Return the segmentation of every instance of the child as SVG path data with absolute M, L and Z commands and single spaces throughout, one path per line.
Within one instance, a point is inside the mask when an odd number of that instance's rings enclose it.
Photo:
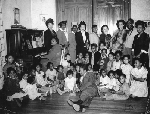
M 100 97 L 106 96 L 104 95 L 108 92 L 109 88 L 108 89 L 109 85 L 110 79 L 106 74 L 106 71 L 103 69 L 101 69 L 100 73 L 101 75 L 99 81 L 98 88 L 98 90 Z
M 82 52 L 81 51 L 78 55 L 78 57 L 75 61 L 76 64 L 80 63 L 81 64 L 85 63 L 84 62 L 84 60 Z
M 113 72 L 112 70 L 108 72 L 108 75 L 110 79 L 108 87 L 110 89 L 116 90 L 115 89 L 117 85 L 116 82 L 116 79 L 114 77 L 114 70 Z
M 48 62 L 47 66 L 47 70 L 45 74 L 46 74 L 46 77 L 45 77 L 48 84 L 52 84 L 53 86 L 53 91 L 55 94 L 56 90 L 56 74 L 57 76 L 56 71 L 54 68 L 53 63 L 49 62 Z
M 89 57 L 89 52 L 87 52 L 85 53 L 84 64 L 86 65 L 90 63 L 91 63 L 90 56 Z
M 75 66 L 72 62 L 70 65 L 70 69 L 67 70 L 72 70 L 73 72 L 73 77 L 76 78 L 76 72 L 77 74 L 75 67 Z
M 119 69 L 118 69 L 114 72 L 114 76 L 116 80 L 116 87 L 113 89 L 116 91 L 118 91 L 120 88 L 121 83 L 119 81 L 120 76 L 123 74 L 121 70 Z
M 100 42 L 99 47 L 99 51 L 101 54 L 102 49 L 107 49 L 107 47 L 106 47 L 104 42 Z
M 131 72 L 131 79 L 132 79 L 131 83 L 130 92 L 132 97 L 147 97 L 148 94 L 147 81 L 146 82 L 148 72 L 146 68 L 144 68 L 142 63 L 141 60 L 142 59 L 136 58 L 135 61 L 134 66 L 136 67 L 132 69 Z
M 62 61 L 62 65 L 64 68 L 64 73 L 68 72 L 67 71 L 70 67 L 71 62 L 71 58 L 69 53 L 68 52 L 65 56 L 64 60 Z
M 88 72 L 93 72 L 92 65 L 91 64 L 87 64 Z
M 126 83 L 130 84 L 131 79 L 130 81 L 130 79 L 131 71 L 133 67 L 129 64 L 130 56 L 128 55 L 124 55 L 123 58 L 123 64 L 121 66 L 122 73 L 126 75 Z
M 80 71 L 80 67 L 81 65 L 80 64 L 76 64 L 76 83 L 79 88 L 80 82 L 80 77 L 81 79 Z
M 57 75 L 56 80 L 57 78 L 57 91 L 59 88 L 62 92 L 64 89 L 64 85 L 65 81 L 64 83 L 65 75 L 63 71 L 63 66 L 62 65 L 58 65 L 57 70 Z
M 117 91 L 112 91 L 112 94 L 111 95 L 107 95 L 106 98 L 106 100 L 127 100 L 129 98 L 130 92 L 129 86 L 126 82 L 126 76 L 123 74 L 122 74 L 119 79 L 120 83 L 121 83 L 120 90 L 116 92 Z
M 10 101 L 11 101 L 11 102 L 5 102 L 7 103 L 6 106 L 7 110 L 12 111 L 13 111 L 12 109 L 12 105 L 11 107 L 12 102 L 13 102 L 13 105 L 19 106 L 20 108 L 21 104 L 21 100 L 19 99 L 14 99 L 12 100 L 10 96 L 11 96 L 16 93 L 20 93 L 21 91 L 20 87 L 19 86 L 19 81 L 17 77 L 16 70 L 14 68 L 10 67 L 8 68 L 7 69 L 7 74 L 8 74 L 6 79 L 5 82 L 4 86 L 4 90 L 5 96 L 8 98 L 5 100 Z M 15 113 L 17 110 L 14 111 Z
M 107 73 L 108 73 L 111 69 L 112 71 L 114 59 L 114 53 L 112 52 L 110 52 L 108 56 L 108 60 L 109 58 L 107 65 L 107 69 L 106 67 L 107 71 L 106 69 Z
M 10 54 L 9 54 L 5 56 L 6 63 L 3 68 L 4 77 L 7 78 L 7 70 L 10 66 L 11 67 L 15 69 L 14 58 L 14 56 Z
M 100 64 L 100 69 L 106 69 L 107 67 L 108 60 L 107 53 L 107 49 L 102 49 L 101 52 L 101 56 L 98 62 L 99 66 Z
M 120 69 L 120 67 L 122 63 L 121 59 L 122 53 L 121 51 L 116 51 L 115 54 L 115 61 L 113 62 L 113 66 L 112 70 L 115 71 L 118 69 Z
M 27 71 L 27 67 L 25 62 L 24 62 L 22 57 L 18 57 L 16 62 L 15 63 L 16 67 L 19 67 L 21 71 L 22 72 Z
M 74 71 L 71 70 L 67 71 L 66 77 L 67 76 L 64 80 L 65 82 L 64 91 L 62 91 L 59 89 L 58 88 L 58 93 L 61 95 L 66 92 L 73 92 L 74 93 L 75 92 L 76 82 L 76 78 L 73 77 L 73 72 Z
M 41 71 L 42 65 L 41 64 L 37 64 L 36 67 L 36 77 L 35 78 L 38 85 L 45 86 L 47 83 L 44 78 L 44 73 L 45 72 Z

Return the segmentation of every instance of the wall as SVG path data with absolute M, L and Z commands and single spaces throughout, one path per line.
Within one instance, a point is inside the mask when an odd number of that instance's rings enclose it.
M 46 30 L 47 28 L 45 25 L 45 23 L 41 21 L 41 17 L 40 16 L 42 15 L 46 17 L 46 19 L 51 18 L 54 20 L 54 30 L 56 30 L 56 0 L 31 0 L 31 12 L 32 26 L 33 30 L 34 28 L 37 29 Z
M 136 20 L 150 20 L 150 0 L 131 0 L 131 17 Z

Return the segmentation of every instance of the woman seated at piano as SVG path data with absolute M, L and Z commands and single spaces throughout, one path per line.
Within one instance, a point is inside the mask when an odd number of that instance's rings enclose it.
M 59 44 L 57 43 L 59 43 L 59 39 L 55 37 L 56 38 L 52 38 L 51 43 L 52 47 L 48 53 L 48 54 L 41 57 L 42 70 L 45 72 L 47 69 L 47 64 L 48 62 L 52 62 L 54 66 L 55 67 L 56 67 L 60 64 L 61 58 L 61 48 Z

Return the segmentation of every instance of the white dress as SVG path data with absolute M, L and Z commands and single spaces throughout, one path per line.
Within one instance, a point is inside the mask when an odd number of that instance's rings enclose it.
M 122 62 L 120 59 L 117 63 L 116 61 L 116 59 L 113 63 L 113 67 L 112 70 L 115 71 L 118 69 L 120 69 Z
M 67 78 L 69 77 L 65 78 L 65 89 L 70 89 L 68 90 L 73 91 L 74 87 L 76 83 L 76 78 L 72 77 L 73 78 Z
M 36 74 L 36 78 L 37 84 L 42 85 L 40 86 L 45 86 L 47 83 L 44 79 L 43 77 L 44 73 L 43 71 L 40 71 L 40 75 L 37 71 Z
M 116 81 L 116 79 L 114 78 L 109 80 L 108 88 L 111 89 L 112 89 L 117 86 Z
M 54 80 L 54 78 L 56 75 L 56 70 L 54 69 L 51 71 L 49 68 L 45 73 L 47 78 L 52 79 L 50 80 Z
M 148 93 L 147 82 L 146 80 L 143 82 L 133 80 L 131 83 L 130 91 L 130 95 L 131 94 L 138 97 L 147 97 Z M 147 79 L 147 75 L 148 73 L 147 69 L 146 69 L 143 67 L 140 68 L 142 69 L 134 68 L 132 69 L 131 73 L 134 77 L 139 78 L 143 78 Z
M 130 79 L 131 71 L 133 68 L 130 64 L 124 65 L 126 64 L 122 64 L 121 67 L 122 73 L 126 75 L 126 83 L 129 83 Z
M 102 77 L 101 75 L 100 79 L 100 83 L 101 83 L 99 88 L 101 89 L 104 88 L 109 88 L 109 86 L 110 78 L 108 76 Z

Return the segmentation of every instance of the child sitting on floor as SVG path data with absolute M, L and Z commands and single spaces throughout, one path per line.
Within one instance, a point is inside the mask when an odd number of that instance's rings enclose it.
M 110 89 L 115 90 L 116 86 L 117 86 L 116 81 L 116 79 L 114 77 L 114 70 L 113 72 L 112 70 L 108 72 L 108 75 L 110 79 L 108 87 Z
M 76 93 L 75 92 L 76 82 L 76 78 L 73 77 L 73 72 L 74 71 L 71 70 L 67 71 L 66 77 L 67 76 L 64 80 L 65 82 L 64 91 L 62 91 L 59 89 L 58 88 L 58 93 L 61 95 L 66 92 Z
M 14 56 L 10 54 L 9 54 L 5 56 L 5 59 L 6 63 L 3 68 L 3 72 L 5 79 L 8 75 L 7 74 L 7 70 L 10 66 L 11 67 L 15 69 L 14 58 Z
M 62 65 L 58 65 L 57 70 L 57 75 L 56 79 L 57 83 L 57 91 L 59 88 L 62 92 L 64 90 L 64 86 L 65 82 L 64 80 L 66 76 L 65 75 L 63 71 L 63 66 Z
M 116 92 L 117 91 L 111 91 L 111 94 L 106 96 L 106 100 L 127 100 L 129 98 L 130 92 L 129 86 L 126 82 L 126 75 L 124 74 L 122 74 L 119 79 L 120 83 L 121 83 L 120 90 Z
M 99 79 L 98 90 L 100 97 L 106 96 L 104 95 L 108 92 L 109 88 L 109 85 L 110 79 L 106 74 L 106 72 L 103 68 L 100 72 L 100 76 L 101 75 Z
M 131 74 L 131 70 L 134 68 L 129 64 L 130 56 L 131 55 L 124 55 L 123 58 L 123 64 L 121 66 L 122 73 L 126 75 L 126 81 L 129 85 L 131 82 L 130 76 Z
M 143 66 L 142 62 L 141 62 L 142 60 L 138 58 L 136 58 L 134 63 L 135 69 L 134 67 L 131 71 L 131 81 L 130 92 L 132 97 L 147 97 L 148 93 L 147 80 L 146 81 L 147 77 L 148 72 L 146 68 L 144 67 Z
M 56 76 L 57 74 L 55 69 L 54 68 L 53 63 L 49 62 L 48 62 L 47 66 L 47 70 L 45 74 L 46 74 L 46 77 L 45 77 L 48 84 L 51 84 L 53 87 L 53 91 L 55 94 L 56 90 Z

